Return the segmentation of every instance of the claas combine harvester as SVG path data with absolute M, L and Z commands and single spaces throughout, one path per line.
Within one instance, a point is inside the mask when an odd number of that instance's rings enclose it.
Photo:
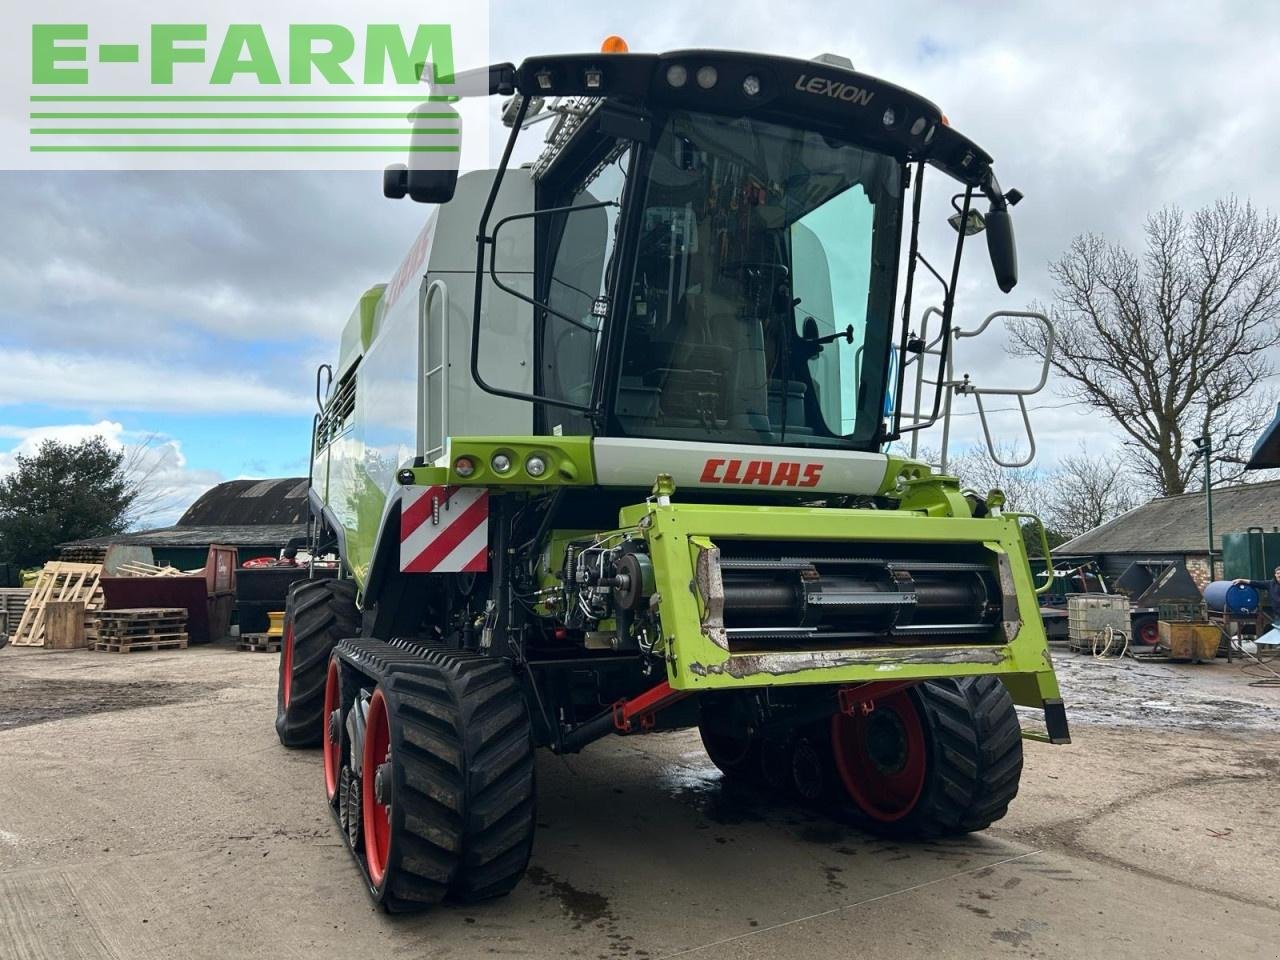
M 939 419 L 964 237 L 984 228 L 997 283 L 1007 293 L 1017 280 L 1009 205 L 985 152 L 953 128 L 934 104 L 827 55 L 811 61 L 730 51 L 542 56 L 484 69 L 480 94 L 500 97 L 510 134 L 498 169 L 471 173 L 391 167 L 383 192 L 431 204 L 421 236 L 393 278 L 361 297 L 318 394 L 311 478 L 312 556 L 337 551 L 342 575 L 299 582 L 288 599 L 276 728 L 286 747 L 322 746 L 327 801 L 376 901 L 394 911 L 505 894 L 521 879 L 530 855 L 535 819 L 534 748 L 573 753 L 599 739 L 694 726 L 722 774 L 841 812 L 875 833 L 930 837 L 980 830 L 1004 815 L 1020 784 L 1023 735 L 1067 742 L 1067 721 L 1041 626 L 1019 515 L 1002 512 L 999 492 L 977 494 L 889 446 Z M 956 213 L 953 259 L 938 271 L 919 252 L 922 186 L 928 169 L 946 178 Z M 942 335 L 929 341 L 910 326 L 913 280 L 927 271 L 942 290 Z M 510 163 L 517 137 L 541 118 L 550 120 L 543 155 L 525 166 Z M 938 372 L 914 408 L 904 405 L 909 366 L 937 357 Z M 1043 710 L 1044 732 L 1022 733 L 1014 704 Z

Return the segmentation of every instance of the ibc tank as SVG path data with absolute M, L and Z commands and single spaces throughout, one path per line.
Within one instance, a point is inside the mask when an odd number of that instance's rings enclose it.
M 1259 593 L 1254 587 L 1244 584 L 1236 584 L 1231 581 L 1224 580 L 1213 582 L 1207 585 L 1204 592 L 1204 599 L 1209 611 L 1238 615 L 1252 615 L 1258 613 L 1259 603 Z

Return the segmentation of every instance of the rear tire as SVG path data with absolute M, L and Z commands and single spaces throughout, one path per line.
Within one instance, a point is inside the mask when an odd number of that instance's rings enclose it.
M 844 805 L 863 828 L 875 833 L 897 837 L 931 838 L 980 831 L 1004 816 L 1017 793 L 1023 760 L 1020 725 L 1010 694 L 995 676 L 932 680 L 877 701 L 871 713 L 837 714 L 831 721 L 831 747 L 835 770 L 834 780 Z
M 761 754 L 762 745 L 761 738 L 744 733 L 740 736 L 734 736 L 711 729 L 700 723 L 699 732 L 707 756 L 726 779 L 759 784 L 763 779 Z
M 698 730 L 707 756 L 727 780 L 758 785 L 764 782 L 764 739 L 754 727 L 752 705 L 748 695 L 738 691 L 715 694 L 700 695 Z
M 281 743 L 290 749 L 321 746 L 324 731 L 324 699 L 329 656 L 339 640 L 359 634 L 359 614 L 356 605 L 356 584 L 350 580 L 301 580 L 291 588 L 286 606 L 278 679 L 276 730 Z
M 384 676 L 371 701 L 363 762 L 363 839 L 372 895 L 391 912 L 420 910 L 449 896 L 469 903 L 508 894 L 524 874 L 532 849 L 535 806 L 534 762 L 531 726 L 523 694 L 506 663 L 486 657 L 431 650 L 421 666 Z

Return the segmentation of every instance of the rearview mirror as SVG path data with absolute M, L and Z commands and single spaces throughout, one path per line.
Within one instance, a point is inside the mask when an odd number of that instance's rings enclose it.
M 383 191 L 385 198 L 400 199 L 406 196 L 419 203 L 443 204 L 451 200 L 455 193 L 458 174 L 457 169 L 442 169 L 410 170 L 405 164 L 392 164 L 383 171 Z
M 1008 293 L 1016 286 L 1018 277 L 1017 255 L 1011 216 L 1007 208 L 989 209 L 985 218 L 986 235 L 989 254 L 997 283 L 1002 292 Z
M 445 204 L 453 198 L 458 177 L 457 153 L 410 153 L 410 164 L 392 164 L 383 171 L 383 191 L 385 198 L 400 199 L 406 196 L 418 203 Z M 411 147 L 431 152 L 439 134 L 448 132 L 448 127 L 441 124 L 444 112 L 450 113 L 461 128 L 461 123 L 456 110 L 437 104 L 424 103 L 414 110 L 415 117 L 411 129 Z M 443 157 L 447 166 L 441 167 L 436 161 Z M 435 112 L 425 113 L 431 107 Z

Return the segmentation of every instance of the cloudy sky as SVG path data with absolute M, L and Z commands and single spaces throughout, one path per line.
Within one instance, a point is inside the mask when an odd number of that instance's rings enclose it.
M 340 329 L 361 291 L 388 278 L 422 224 L 425 207 L 382 200 L 377 171 L 367 174 L 0 174 L 0 472 L 47 435 L 72 438 L 98 432 L 123 445 L 151 436 L 175 510 L 220 478 L 293 475 L 305 472 L 315 366 L 334 357 Z M 961 324 L 998 307 L 1019 308 L 1050 295 L 1046 266 L 1076 234 L 1090 229 L 1117 241 L 1137 242 L 1144 214 L 1170 202 L 1193 208 L 1233 192 L 1280 211 L 1280 129 L 1274 97 L 1280 89 L 1280 6 L 1237 3 L 959 3 L 825 4 L 737 2 L 651 3 L 608 9 L 602 3 L 493 4 L 492 60 L 592 49 L 610 32 L 624 35 L 635 51 L 721 46 L 805 57 L 829 50 L 849 56 L 859 69 L 913 89 L 937 102 L 955 125 L 993 153 L 1003 186 L 1020 188 L 1028 198 L 1015 210 L 1023 281 L 1009 298 L 995 292 L 981 242 L 971 248 L 959 303 Z M 1036 400 L 1042 465 L 1073 449 L 1082 437 L 1094 444 L 1115 442 L 1097 419 L 1044 394 Z M 1028 366 L 1002 360 L 998 347 L 970 355 L 960 368 L 995 383 L 1035 379 Z M 1004 435 L 1015 436 L 1015 422 L 1004 419 Z

